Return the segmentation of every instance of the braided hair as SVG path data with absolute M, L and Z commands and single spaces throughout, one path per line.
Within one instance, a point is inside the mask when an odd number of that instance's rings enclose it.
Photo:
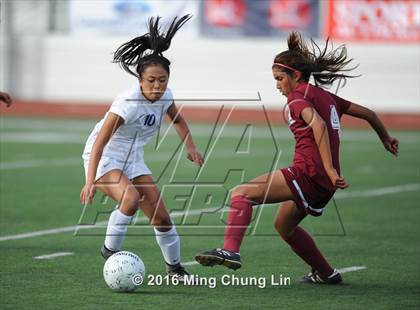
M 345 73 L 356 69 L 358 65 L 348 68 L 345 67 L 354 59 L 348 59 L 346 47 L 342 45 L 335 49 L 333 48 L 329 38 L 326 41 L 325 46 L 321 49 L 311 38 L 310 45 L 305 42 L 299 32 L 292 32 L 288 38 L 288 50 L 281 53 L 275 56 L 273 67 L 278 67 L 290 76 L 297 71 L 301 73 L 301 79 L 309 83 L 310 76 L 313 75 L 316 86 L 331 85 L 336 79 L 344 79 L 357 77 Z M 331 50 L 329 47 L 331 44 Z
M 148 25 L 149 32 L 141 36 L 139 36 L 121 45 L 114 53 L 113 62 L 118 63 L 123 70 L 136 77 L 141 78 L 143 72 L 151 65 L 161 65 L 166 70 L 169 76 L 170 70 L 170 62 L 167 58 L 163 56 L 163 52 L 167 50 L 170 47 L 171 41 L 175 34 L 192 16 L 188 14 L 180 18 L 175 17 L 166 32 L 167 33 L 162 33 L 159 23 L 161 17 L 149 18 Z

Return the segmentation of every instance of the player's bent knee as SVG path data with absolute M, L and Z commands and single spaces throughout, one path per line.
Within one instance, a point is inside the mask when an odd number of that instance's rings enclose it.
M 241 186 L 236 187 L 232 192 L 231 197 L 233 198 L 238 196 L 242 196 L 247 198 L 249 199 L 253 199 L 255 195 L 253 195 L 253 194 L 249 187 L 241 185 Z
M 130 209 L 136 210 L 137 208 L 138 203 L 140 199 L 140 196 L 138 192 L 134 189 L 128 189 L 125 193 L 121 202 L 120 203 L 120 207 L 122 207 L 126 209 Z
M 245 196 L 246 192 L 244 188 L 241 186 L 239 186 L 234 189 L 233 190 L 231 196 L 232 198 L 238 196 Z

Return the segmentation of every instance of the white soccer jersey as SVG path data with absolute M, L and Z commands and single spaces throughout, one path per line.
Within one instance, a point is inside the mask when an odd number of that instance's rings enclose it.
M 88 162 L 91 151 L 96 138 L 109 112 L 117 114 L 124 119 L 124 123 L 118 128 L 104 148 L 102 156 L 124 162 L 128 164 L 143 161 L 143 146 L 148 143 L 159 129 L 166 111 L 173 102 L 173 96 L 171 91 L 168 87 L 161 99 L 152 103 L 145 98 L 142 93 L 139 85 L 129 90 L 116 97 L 109 110 L 101 121 L 96 124 L 87 141 L 83 154 L 83 159 Z

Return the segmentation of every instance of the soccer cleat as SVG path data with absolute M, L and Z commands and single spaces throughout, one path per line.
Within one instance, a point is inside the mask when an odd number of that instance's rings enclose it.
M 319 284 L 328 284 L 332 285 L 341 283 L 342 282 L 342 278 L 340 273 L 339 273 L 337 269 L 334 269 L 333 273 L 329 276 L 327 278 L 323 277 L 315 270 L 313 270 L 309 273 L 301 278 L 300 282 L 302 283 Z
M 104 245 L 102 245 L 101 252 L 102 257 L 106 260 L 111 256 L 116 253 L 120 251 L 114 251 L 110 250 Z
M 172 278 L 174 278 L 179 279 L 177 280 L 182 283 L 186 280 L 183 278 L 188 277 L 192 275 L 187 271 L 186 272 L 185 268 L 179 263 L 175 265 L 172 265 L 166 264 L 166 271 L 168 275 Z
M 241 261 L 240 254 L 227 250 L 218 248 L 200 253 L 195 256 L 195 260 L 201 264 L 201 265 L 206 266 L 223 265 L 231 269 L 235 270 L 241 268 Z

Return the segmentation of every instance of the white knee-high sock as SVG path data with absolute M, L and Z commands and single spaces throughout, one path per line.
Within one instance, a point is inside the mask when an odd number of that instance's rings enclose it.
M 109 250 L 116 251 L 120 251 L 127 231 L 128 226 L 132 220 L 133 216 L 128 216 L 123 214 L 118 208 L 111 213 L 108 223 L 105 241 L 105 245 Z
M 180 239 L 174 224 L 169 231 L 165 232 L 161 232 L 154 228 L 156 236 L 156 240 L 161 249 L 164 259 L 167 264 L 174 265 L 180 263 Z

